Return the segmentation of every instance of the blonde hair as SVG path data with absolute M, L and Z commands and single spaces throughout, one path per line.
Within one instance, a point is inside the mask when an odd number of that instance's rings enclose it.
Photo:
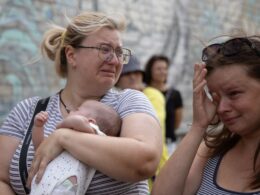
M 71 19 L 68 19 L 68 25 L 66 29 L 57 25 L 53 25 L 52 28 L 45 33 L 41 46 L 41 50 L 44 55 L 54 62 L 56 69 L 57 74 L 63 78 L 67 76 L 67 61 L 65 53 L 65 47 L 69 45 L 74 46 L 78 45 L 88 36 L 96 32 L 104 27 L 117 30 L 121 32 L 124 30 L 126 25 L 124 17 L 112 17 L 112 15 L 107 15 L 102 13 L 96 12 L 84 12 Z

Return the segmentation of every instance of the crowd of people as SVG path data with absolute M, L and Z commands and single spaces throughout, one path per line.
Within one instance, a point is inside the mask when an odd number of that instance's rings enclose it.
M 170 61 L 168 57 L 160 54 L 152 55 L 143 66 L 137 56 L 129 49 L 123 47 L 122 34 L 125 28 L 125 19 L 96 12 L 83 12 L 70 20 L 67 27 L 54 26 L 45 33 L 41 47 L 43 54 L 53 61 L 58 75 L 66 80 L 65 86 L 46 100 L 39 97 L 32 97 L 22 100 L 11 110 L 0 129 L 0 151 L 1 155 L 0 160 L 0 194 L 11 195 L 37 194 L 53 195 L 114 194 L 191 195 L 195 194 L 202 195 L 207 194 L 232 195 L 244 194 L 251 195 L 260 195 L 260 106 L 260 67 L 260 36 L 245 36 L 233 37 L 226 41 L 209 45 L 202 50 L 202 63 L 194 64 L 193 89 L 193 120 L 184 138 L 174 147 L 177 139 L 176 132 L 182 122 L 183 110 L 183 101 L 180 91 L 168 83 Z

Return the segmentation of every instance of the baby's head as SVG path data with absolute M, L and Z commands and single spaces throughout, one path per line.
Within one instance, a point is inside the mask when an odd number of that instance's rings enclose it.
M 77 113 L 85 116 L 86 117 L 95 119 L 96 122 L 100 130 L 106 134 L 106 135 L 117 136 L 119 135 L 121 128 L 121 119 L 117 112 L 111 107 L 105 104 L 95 100 L 86 100 L 79 108 L 77 112 Z

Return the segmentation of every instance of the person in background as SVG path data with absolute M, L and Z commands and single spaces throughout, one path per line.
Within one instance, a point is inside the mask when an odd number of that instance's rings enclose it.
M 163 139 L 163 152 L 161 157 L 160 162 L 155 175 L 151 178 L 149 179 L 149 183 L 150 189 L 151 189 L 153 181 L 160 170 L 168 159 L 169 155 L 168 154 L 167 147 L 165 143 L 165 100 L 163 94 L 158 90 L 152 87 L 146 87 L 143 82 L 143 78 L 144 72 L 141 67 L 140 61 L 138 60 L 136 56 L 132 55 L 128 63 L 124 65 L 122 72 L 118 81 L 116 85 L 116 87 L 122 90 L 124 89 L 131 88 L 142 91 L 148 98 L 156 111 L 161 127 L 161 131 Z
M 45 139 L 39 146 L 36 152 L 31 141 L 26 160 L 28 172 L 27 188 L 30 187 L 32 180 L 36 174 L 36 183 L 39 183 L 48 164 L 65 150 L 86 165 L 97 170 L 86 193 L 102 195 L 109 194 L 143 194 L 147 195 L 149 191 L 147 179 L 154 175 L 160 160 L 162 149 L 162 137 L 158 120 L 155 112 L 147 97 L 141 92 L 133 90 L 127 90 L 120 92 L 113 90 L 114 85 L 117 81 L 123 68 L 123 64 L 127 63 L 132 52 L 123 46 L 122 39 L 122 32 L 125 28 L 125 21 L 122 17 L 96 12 L 83 12 L 68 21 L 68 26 L 65 28 L 55 25 L 45 33 L 41 47 L 44 54 L 53 61 L 59 76 L 66 80 L 65 85 L 61 92 L 51 95 L 46 111 L 50 114 L 44 129 Z M 0 155 L 0 194 L 8 195 L 12 194 L 25 195 L 27 191 L 23 184 L 19 171 L 19 158 L 24 137 L 39 97 L 30 97 L 18 103 L 10 112 L 0 129 L 0 153 L 6 155 Z M 100 136 L 91 132 L 81 132 L 66 128 L 56 129 L 57 124 L 67 117 L 69 112 L 77 110 L 80 105 L 88 99 L 100 101 L 112 107 L 119 114 L 122 121 L 121 131 L 118 137 L 106 136 Z
M 144 83 L 143 82 L 144 71 L 143 70 L 141 67 L 140 63 L 136 56 L 132 55 L 130 58 L 128 63 L 124 65 L 124 66 L 118 81 L 116 84 L 116 87 L 120 89 L 125 89 L 129 88 L 130 89 L 134 89 L 139 91 L 143 91 L 145 87 Z
M 206 194 L 236 195 L 240 194 L 253 195 L 260 195 L 260 193 L 260 96 L 260 36 L 242 37 L 233 37 L 224 42 L 212 44 L 203 49 L 202 54 L 202 64 L 195 64 L 194 68 L 193 87 L 193 120 L 190 129 L 168 161 L 158 175 L 153 186 L 152 194 L 157 195 L 185 194 L 183 195 Z M 206 86 L 208 90 L 204 90 Z
M 30 194 L 35 195 L 42 195 L 40 194 L 49 195 L 80 195 L 85 193 L 95 173 L 95 169 L 88 167 L 76 159 L 66 151 L 64 151 L 48 165 L 41 181 L 38 185 L 35 182 L 36 176 L 33 180 Z M 117 136 L 119 135 L 121 127 L 121 121 L 120 117 L 112 107 L 95 100 L 87 100 L 75 111 L 71 111 L 67 117 L 62 122 L 57 125 L 57 128 L 69 128 L 77 131 L 89 133 L 91 130 L 95 133 L 100 135 Z M 34 119 L 34 123 L 32 129 L 32 140 L 35 150 L 36 151 L 41 142 L 44 140 L 44 126 L 48 119 L 48 112 L 42 111 L 36 115 Z
M 182 120 L 183 114 L 183 104 L 181 94 L 177 89 L 168 85 L 167 84 L 168 71 L 170 62 L 167 56 L 161 55 L 152 55 L 147 62 L 145 69 L 145 74 L 144 81 L 148 87 L 149 86 L 154 87 L 162 92 L 166 99 L 166 140 L 168 148 L 169 154 L 173 154 L 172 153 L 176 147 L 177 136 L 176 135 L 176 131 L 180 126 Z

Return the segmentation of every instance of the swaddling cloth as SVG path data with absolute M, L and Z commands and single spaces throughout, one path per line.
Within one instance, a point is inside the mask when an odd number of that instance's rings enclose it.
M 81 195 L 85 193 L 95 173 L 95 169 L 89 167 L 85 165 L 68 153 L 69 152 L 63 151 L 59 156 L 49 163 L 41 180 L 39 184 L 35 184 L 35 176 L 33 179 L 31 187 L 31 195 Z M 99 135 L 106 135 L 100 131 L 97 125 L 90 123 L 91 127 L 95 129 L 96 133 Z M 73 176 L 77 177 L 76 178 L 76 184 L 74 184 L 68 179 Z

